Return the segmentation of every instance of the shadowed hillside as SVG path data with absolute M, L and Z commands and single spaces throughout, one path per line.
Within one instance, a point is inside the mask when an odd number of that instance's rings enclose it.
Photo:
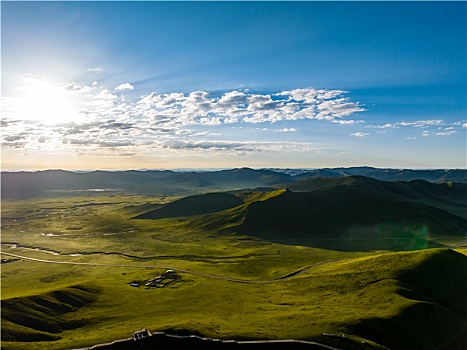
M 199 215 L 203 215 L 220 211 L 234 207 L 243 204 L 243 200 L 234 195 L 226 193 L 209 193 L 203 195 L 191 196 L 175 201 L 157 209 L 142 214 L 135 217 L 137 219 L 157 219 L 173 217 L 178 217 Z
M 286 186 L 291 190 L 295 192 L 309 192 L 327 187 L 346 186 L 354 187 L 366 192 L 380 195 L 390 199 L 422 203 L 434 206 L 460 216 L 467 218 L 467 185 L 462 183 L 445 183 L 435 184 L 424 180 L 400 181 L 393 182 L 381 181 L 366 177 L 360 176 L 350 176 L 343 178 L 336 179 L 328 178 L 315 178 L 298 181 Z
M 463 236 L 467 230 L 467 220 L 455 214 L 465 212 L 466 204 L 463 200 L 467 186 L 462 184 L 434 184 L 422 181 L 388 183 L 360 176 L 334 179 L 308 179 L 290 185 L 290 189 L 283 189 L 266 192 L 240 191 L 235 195 L 224 193 L 188 197 L 136 217 L 156 219 L 200 215 L 187 225 L 192 228 L 221 232 L 239 233 L 265 239 L 286 242 L 286 240 L 318 240 L 306 244 L 327 248 L 350 250 L 354 249 L 353 245 L 365 246 L 365 241 L 379 240 L 379 246 L 371 245 L 372 249 L 407 249 L 408 246 L 437 247 L 442 246 L 430 240 L 436 236 Z M 345 244 L 341 244 L 335 240 L 349 240 Z
M 2 300 L 1 309 L 2 337 L 2 341 L 34 342 L 39 341 L 51 341 L 60 339 L 60 332 L 64 330 L 78 328 L 86 324 L 86 320 L 82 319 L 81 320 L 67 319 L 68 314 L 91 303 L 97 299 L 96 290 L 91 288 L 80 286 L 74 286 L 55 291 L 45 294 L 26 297 Z
M 375 318 L 363 320 L 355 325 L 350 327 L 353 332 L 392 349 L 410 350 L 415 349 L 431 350 L 444 349 L 464 349 L 467 342 L 467 305 L 465 295 L 467 288 L 467 261 L 466 257 L 451 250 L 437 250 L 429 254 L 414 268 L 398 272 L 395 277 L 398 282 L 397 294 L 414 302 L 414 304 L 402 310 L 399 315 L 388 318 Z
M 391 199 L 381 195 L 364 191 L 358 188 L 346 186 L 340 187 L 325 188 L 311 192 L 293 192 L 286 190 L 263 201 L 252 201 L 235 210 L 243 212 L 235 218 L 243 218 L 236 222 L 230 222 L 237 232 L 261 237 L 266 239 L 277 238 L 311 238 L 310 234 L 318 238 L 336 238 L 341 236 L 343 231 L 354 226 L 373 226 L 383 224 L 387 224 L 418 228 L 427 227 L 433 234 L 442 235 L 460 235 L 467 228 L 465 220 L 455 215 L 437 208 L 420 203 L 397 200 Z M 193 221 L 194 225 L 208 225 L 215 228 L 214 221 L 224 221 L 222 217 L 230 213 L 225 211 Z

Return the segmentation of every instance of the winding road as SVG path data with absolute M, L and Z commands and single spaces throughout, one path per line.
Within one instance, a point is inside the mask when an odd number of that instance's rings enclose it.
M 0 252 L 1 255 L 32 261 L 45 263 L 75 265 L 90 266 L 115 267 L 139 268 L 150 269 L 164 269 L 168 270 L 170 269 L 179 272 L 211 278 L 227 281 L 241 283 L 264 284 L 278 282 L 296 276 L 316 267 L 328 263 L 340 260 L 328 260 L 304 267 L 279 278 L 267 280 L 248 280 L 231 278 L 204 273 L 183 269 L 176 268 L 168 266 L 156 265 L 144 265 L 122 264 L 107 264 L 99 263 L 81 262 L 59 261 L 50 260 L 27 257 L 22 255 Z
M 170 269 L 179 272 L 227 281 L 241 283 L 248 283 L 257 284 L 272 283 L 288 279 L 303 273 L 315 267 L 339 260 L 329 260 L 310 265 L 278 278 L 269 280 L 244 280 L 225 277 L 182 269 L 175 268 L 167 266 L 153 265 L 112 264 L 94 263 L 81 262 L 59 261 L 50 260 L 27 257 L 27 256 L 3 252 L 0 252 L 1 255 L 21 259 L 44 263 L 73 265 L 94 266 L 139 268 L 150 269 Z M 314 349 L 341 350 L 321 343 L 298 340 L 271 340 L 249 341 L 228 341 L 217 339 L 201 338 L 193 335 L 187 336 L 183 336 L 171 335 L 160 332 L 153 332 L 154 335 L 176 338 L 190 338 L 208 341 L 220 342 L 229 344 L 233 342 L 239 345 L 246 345 L 250 344 L 263 345 L 284 344 L 291 345 L 296 344 L 307 345 Z M 103 348 L 113 345 L 120 342 L 132 342 L 131 339 L 123 339 L 104 344 L 98 344 L 88 348 L 75 349 L 78 350 L 87 350 Z

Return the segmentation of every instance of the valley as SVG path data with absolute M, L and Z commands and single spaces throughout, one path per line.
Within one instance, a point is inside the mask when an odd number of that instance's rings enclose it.
M 74 175 L 74 186 L 64 180 L 47 183 L 28 181 L 37 190 L 30 195 L 10 185 L 7 197 L 2 197 L 1 284 L 2 302 L 2 349 L 77 349 L 128 337 L 136 330 L 143 329 L 170 334 L 191 334 L 209 338 L 242 341 L 292 339 L 318 343 L 341 349 L 388 349 L 462 349 L 467 341 L 467 241 L 467 185 L 460 182 L 395 181 L 389 182 L 361 176 L 297 178 L 277 171 L 244 170 L 183 174 L 181 182 L 172 179 L 170 185 L 155 184 L 135 182 L 132 189 L 123 184 L 89 183 Z M 145 286 L 145 282 L 168 271 L 173 269 L 180 278 L 158 287 Z M 84 191 L 91 189 L 118 188 L 114 191 Z M 345 338 L 333 337 L 328 334 L 344 334 Z

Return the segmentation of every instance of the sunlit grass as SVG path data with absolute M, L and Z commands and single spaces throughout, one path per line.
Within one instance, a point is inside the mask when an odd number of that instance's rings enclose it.
M 131 216 L 152 200 L 145 197 L 129 197 L 61 198 L 42 200 L 4 201 L 2 211 L 2 242 L 11 242 L 30 249 L 2 245 L 2 252 L 27 256 L 32 258 L 90 264 L 96 263 L 100 266 L 43 263 L 20 259 L 2 265 L 2 301 L 20 297 L 24 304 L 34 306 L 35 300 L 44 298 L 57 307 L 62 304 L 51 297 L 57 292 L 68 294 L 77 286 L 93 291 L 96 298 L 65 313 L 49 314 L 44 310 L 43 318 L 58 319 L 64 324 L 61 332 L 46 332 L 2 319 L 2 334 L 19 337 L 14 342 L 2 341 L 3 349 L 58 349 L 77 348 L 128 337 L 137 329 L 148 328 L 154 331 L 186 331 L 216 338 L 237 339 L 307 339 L 343 347 L 339 340 L 324 337 L 322 333 L 345 333 L 356 348 L 365 337 L 383 343 L 389 341 L 377 334 L 378 324 L 393 328 L 392 320 L 407 314 L 392 331 L 397 332 L 437 305 L 426 301 L 426 295 L 437 295 L 437 302 L 459 298 L 459 291 L 467 288 L 461 278 L 466 262 L 447 250 L 427 250 L 399 253 L 375 252 L 345 252 L 320 249 L 292 244 L 280 244 L 241 235 L 206 232 L 186 225 L 190 220 L 183 218 L 156 220 L 132 220 Z M 180 269 L 250 281 L 276 279 L 310 265 L 328 261 L 290 279 L 272 283 L 252 284 L 233 282 L 180 272 L 181 280 L 175 281 L 162 288 L 130 287 L 130 281 L 144 282 L 169 268 Z M 408 284 L 404 274 L 418 270 L 437 257 L 449 263 L 447 269 L 456 283 L 452 289 L 440 294 L 432 285 L 421 286 Z M 457 337 L 465 321 L 443 311 L 452 326 L 444 338 L 437 333 L 432 341 L 437 345 Z M 41 337 L 57 340 L 44 342 L 22 342 L 23 337 Z M 430 269 L 435 285 L 447 272 Z M 422 327 L 420 332 L 426 332 L 428 325 Z M 57 255 L 47 253 L 42 250 L 54 251 Z M 77 252 L 84 255 L 69 256 Z
M 78 284 L 96 291 L 97 300 L 63 316 L 63 322 L 72 323 L 82 319 L 86 320 L 86 325 L 58 333 L 60 339 L 46 344 L 49 349 L 60 349 L 87 345 L 129 336 L 133 330 L 147 327 L 152 330 L 186 330 L 212 337 L 243 339 L 320 339 L 323 332 L 343 332 L 351 336 L 353 328 L 374 318 L 390 319 L 418 303 L 424 296 L 409 288 L 410 299 L 401 292 L 400 272 L 414 269 L 443 251 L 430 250 L 417 252 L 384 254 L 325 264 L 289 280 L 267 284 L 243 284 L 181 273 L 182 279 L 161 288 L 130 287 L 128 283 L 134 280 L 144 280 L 159 274 L 162 270 L 54 265 L 47 270 L 41 262 L 19 261 L 5 264 L 2 270 L 2 299 L 7 300 L 14 295 L 18 297 L 47 294 L 57 290 L 64 290 Z M 3 343 L 5 349 L 41 348 L 43 343 Z M 460 325 L 454 324 L 453 335 L 457 333 Z M 4 333 L 11 325 L 4 323 Z M 354 339 L 362 339 L 355 335 Z

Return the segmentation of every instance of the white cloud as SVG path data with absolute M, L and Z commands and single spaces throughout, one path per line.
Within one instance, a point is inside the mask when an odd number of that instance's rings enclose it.
M 369 133 L 358 132 L 354 133 L 350 134 L 350 135 L 361 138 L 362 137 L 364 137 L 370 135 Z
M 65 90 L 79 92 L 86 91 L 90 91 L 94 88 L 93 87 L 85 86 L 80 85 L 74 82 L 63 85 L 65 86 Z
M 204 150 L 234 152 L 261 152 L 280 151 L 284 152 L 297 151 L 319 151 L 323 149 L 312 145 L 308 143 L 272 142 L 240 141 L 212 140 L 169 140 L 164 143 L 163 148 L 181 150 Z
M 319 112 L 316 116 L 317 120 L 318 119 L 334 120 L 336 118 L 340 118 L 365 110 L 359 106 L 359 105 L 349 101 L 347 98 L 341 98 L 337 99 L 333 99 L 324 101 L 318 104 L 317 108 Z
M 348 98 L 338 97 L 345 92 L 338 90 L 327 90 L 299 89 L 271 94 L 259 94 L 237 91 L 229 91 L 219 96 L 205 91 L 197 91 L 187 94 L 175 93 L 160 95 L 155 92 L 142 97 L 136 104 L 138 108 L 134 109 L 143 116 L 151 115 L 156 111 L 160 114 L 169 116 L 174 119 L 178 119 L 183 125 L 208 124 L 223 124 L 243 122 L 250 123 L 273 123 L 285 120 L 316 119 L 336 120 L 364 110 L 357 102 L 351 102 Z M 212 119 L 211 123 L 206 119 Z
M 403 122 L 399 123 L 399 125 L 404 126 L 411 126 L 421 128 L 426 128 L 430 126 L 435 126 L 444 124 L 444 121 L 442 120 L 417 120 L 419 121 L 411 122 Z
M 114 89 L 114 90 L 119 91 L 128 90 L 132 90 L 134 89 L 133 85 L 132 85 L 129 83 L 124 83 L 122 84 L 121 84 Z
M 108 90 L 106 89 L 102 89 L 98 94 L 93 96 L 93 98 L 97 99 L 108 100 L 112 100 L 117 99 L 117 96 L 113 94 Z
M 238 91 L 232 91 L 225 93 L 218 101 L 218 105 L 221 106 L 230 106 L 234 105 L 240 107 L 242 107 L 248 103 L 247 99 L 247 95 L 245 93 Z
M 392 128 L 396 128 L 401 124 L 397 123 L 393 124 L 387 123 L 388 124 L 380 125 L 375 125 L 367 126 L 367 128 L 371 128 L 384 129 Z
M 103 72 L 103 69 L 99 67 L 95 67 L 97 68 L 88 68 L 88 72 L 101 73 Z
M 365 121 L 363 120 L 347 120 L 339 119 L 335 119 L 331 121 L 334 123 L 337 123 L 341 125 L 353 125 L 365 123 Z
M 432 126 L 436 126 L 443 125 L 446 123 L 442 120 L 438 119 L 436 120 L 420 120 L 408 122 L 404 121 L 395 123 L 387 123 L 383 125 L 370 125 L 366 127 L 368 128 L 386 129 L 393 128 L 406 127 L 427 128 Z
M 296 132 L 299 130 L 295 128 L 284 128 L 282 129 L 275 130 L 273 131 L 280 132 L 284 132 L 282 133 L 286 132 L 284 133 L 289 132 Z
M 17 106 L 21 104 L 21 100 L 10 97 L 2 97 L 2 146 L 40 151 L 51 150 L 77 152 L 88 154 L 101 154 L 103 148 L 119 150 L 128 154 L 157 149 L 205 149 L 220 151 L 250 152 L 315 150 L 315 146 L 308 144 L 277 142 L 234 142 L 223 140 L 211 140 L 224 134 L 226 139 L 232 137 L 227 130 L 235 124 L 272 123 L 299 120 L 325 119 L 341 124 L 356 125 L 365 121 L 347 120 L 345 117 L 364 110 L 357 102 L 353 102 L 342 96 L 345 92 L 337 90 L 298 89 L 273 93 L 259 93 L 246 90 L 218 92 L 195 91 L 187 93 L 175 92 L 162 94 L 155 92 L 130 100 L 119 92 L 134 88 L 130 83 L 121 84 L 111 91 L 96 81 L 89 85 L 73 82 L 56 86 L 71 96 L 76 116 L 72 119 L 58 119 L 48 124 L 39 118 L 31 120 L 17 113 Z M 289 133 L 298 132 L 297 128 L 281 126 L 268 129 L 277 133 Z M 27 83 L 34 82 L 39 78 L 30 76 L 23 78 Z M 278 138 L 276 133 L 274 140 Z
M 449 130 L 447 131 L 437 132 L 436 135 L 439 136 L 450 136 L 456 133 L 458 131 L 453 130 Z

